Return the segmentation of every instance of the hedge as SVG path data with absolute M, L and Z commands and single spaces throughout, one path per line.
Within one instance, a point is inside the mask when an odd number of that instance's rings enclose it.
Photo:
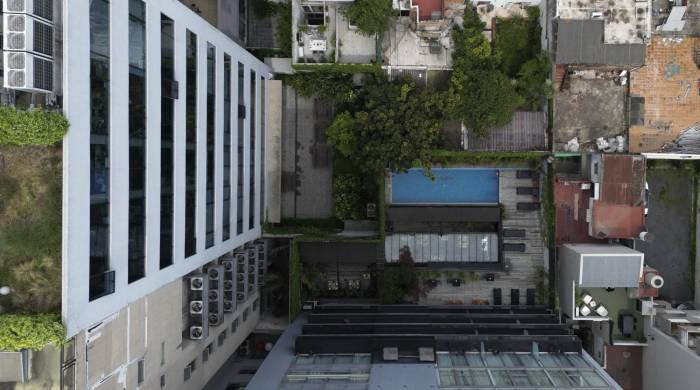
M 5 351 L 16 352 L 24 349 L 37 350 L 41 350 L 49 344 L 60 346 L 65 342 L 65 328 L 61 322 L 59 316 L 55 314 L 0 314 L 0 351 Z
M 432 152 L 433 163 L 446 166 L 462 164 L 475 165 L 501 164 L 506 163 L 526 163 L 532 166 L 537 166 L 545 158 L 550 154 L 546 152 L 481 152 L 459 151 L 436 150 Z
M 372 74 L 378 77 L 382 77 L 386 74 L 381 66 L 372 64 L 293 64 L 292 66 L 295 71 L 307 71 L 331 73 L 350 74 L 363 73 Z
M 41 109 L 19 110 L 8 106 L 0 107 L 0 144 L 17 145 L 52 145 L 62 140 L 68 130 L 69 124 L 67 120 L 60 114 L 56 112 L 49 112 Z

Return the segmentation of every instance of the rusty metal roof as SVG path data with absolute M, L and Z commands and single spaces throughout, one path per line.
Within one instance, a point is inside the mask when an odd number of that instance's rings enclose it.
M 622 155 L 604 154 L 602 167 L 601 182 L 600 202 L 618 205 L 638 206 L 642 205 L 644 200 L 645 180 L 645 160 L 643 156 L 633 155 Z

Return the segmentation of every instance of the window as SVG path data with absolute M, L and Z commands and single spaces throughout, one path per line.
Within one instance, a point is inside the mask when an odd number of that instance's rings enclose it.
M 237 214 L 236 233 L 239 235 L 243 233 L 243 207 L 244 195 L 243 191 L 244 187 L 244 163 L 243 159 L 244 155 L 244 136 L 246 112 L 244 90 L 245 67 L 242 63 L 238 63 L 238 114 L 237 137 Z
M 176 93 L 177 85 L 174 79 L 174 21 L 165 15 L 161 14 L 161 170 L 160 177 L 161 197 L 160 220 L 160 269 L 173 265 L 173 240 L 174 188 L 174 147 L 175 101 L 178 97 Z
M 194 372 L 196 368 L 196 359 L 193 359 L 184 369 L 184 380 L 186 381 L 190 379 L 191 377 L 192 372 Z
M 255 168 L 256 146 L 256 98 L 257 94 L 256 85 L 256 72 L 251 70 L 250 79 L 250 109 L 251 113 L 249 121 L 250 125 L 250 144 L 249 159 L 250 157 L 249 168 L 249 218 L 248 229 L 254 229 L 255 225 L 255 185 L 256 179 Z
M 165 364 L 165 342 L 161 342 L 161 366 L 164 366 Z
M 162 374 L 160 377 L 160 385 L 161 389 L 166 387 L 166 379 L 165 374 Z
M 218 339 L 218 346 L 222 346 L 227 335 L 226 332 L 226 330 L 224 330 L 219 334 Z
M 206 234 L 205 247 L 209 248 L 213 246 L 215 241 L 214 230 L 214 220 L 215 198 L 214 190 L 215 186 L 215 149 L 216 145 L 215 140 L 215 106 L 216 96 L 215 92 L 216 76 L 216 48 L 208 42 L 207 47 L 207 96 L 206 119 L 207 123 L 206 136 Z
M 142 0 L 129 0 L 129 7 L 129 205 L 128 278 L 129 283 L 139 280 L 145 276 L 145 200 L 146 156 L 146 54 L 145 29 L 145 5 Z
M 250 311 L 250 308 L 246 308 L 243 313 L 243 321 L 244 323 L 247 319 Z
M 256 298 L 253 303 L 252 308 L 253 312 L 254 312 L 258 310 L 259 302 L 259 298 Z
M 202 357 L 202 361 L 204 362 L 208 361 L 210 354 L 212 354 L 214 350 L 214 348 L 213 343 L 211 343 L 203 350 Z
M 140 359 L 137 363 L 137 380 L 139 385 L 143 383 L 145 379 L 145 363 L 144 359 Z
M 223 148 L 223 199 L 222 228 L 222 240 L 226 241 L 230 238 L 231 218 L 231 199 L 232 195 L 231 182 L 231 146 L 232 142 L 231 135 L 231 97 L 232 89 L 231 83 L 232 67 L 231 58 L 228 54 L 224 54 L 224 109 Z
M 186 127 L 185 186 L 185 257 L 190 257 L 196 253 L 196 191 L 197 167 L 196 163 L 197 153 L 197 35 L 188 30 L 186 41 Z
M 234 334 L 236 332 L 239 325 L 239 319 L 237 318 L 232 322 L 231 327 L 231 333 Z
M 90 1 L 90 121 L 91 125 L 90 144 L 90 257 L 89 270 L 90 276 L 89 299 L 93 300 L 114 292 L 113 284 L 108 283 L 109 257 L 109 166 L 109 141 L 110 125 L 109 121 L 110 93 L 110 21 L 109 2 L 105 0 Z

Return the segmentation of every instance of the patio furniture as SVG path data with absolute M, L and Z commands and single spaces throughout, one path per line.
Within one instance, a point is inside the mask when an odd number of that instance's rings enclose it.
M 541 206 L 542 205 L 538 202 L 518 202 L 517 205 L 517 210 L 520 211 L 535 211 L 540 210 Z
M 504 238 L 524 238 L 526 234 L 526 233 L 525 229 L 502 229 L 502 234 Z
M 508 252 L 525 252 L 527 246 L 523 243 L 504 243 L 503 246 L 503 251 Z
M 489 274 L 485 274 L 484 278 L 488 281 L 494 281 L 495 279 L 495 274 L 491 273 L 487 273 Z
M 535 305 L 535 289 L 531 288 L 528 288 L 526 291 L 526 304 L 530 306 L 531 306 Z
M 495 288 L 494 287 L 493 292 L 494 305 L 502 305 L 502 289 L 500 288 Z
M 519 293 L 519 289 L 511 289 L 511 300 L 510 304 L 514 306 L 520 305 L 520 302 L 519 297 L 520 297 Z
M 516 194 L 519 195 L 529 195 L 537 197 L 539 194 L 539 188 L 537 187 L 516 187 Z

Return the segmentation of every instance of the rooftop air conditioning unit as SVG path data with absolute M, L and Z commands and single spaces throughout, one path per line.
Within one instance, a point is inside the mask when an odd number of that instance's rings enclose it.
M 218 301 L 219 297 L 219 295 L 218 291 L 214 290 L 210 290 L 208 293 L 209 301 L 212 302 Z
M 51 92 L 53 89 L 53 61 L 35 55 L 27 52 L 6 52 L 4 54 L 4 68 L 3 72 L 5 88 L 31 91 L 38 92 Z
M 191 326 L 189 335 L 190 335 L 190 339 L 197 340 L 202 339 L 204 338 L 204 334 L 203 329 L 201 326 Z
M 198 290 L 203 290 L 204 283 L 202 277 L 191 277 L 190 280 L 190 289 L 200 291 Z
M 226 291 L 230 291 L 234 289 L 234 285 L 233 281 L 229 280 L 225 280 L 224 283 L 224 290 Z
M 221 260 L 221 265 L 223 265 L 225 271 L 229 271 L 233 270 L 233 262 L 229 260 L 223 260 L 222 262 Z
M 228 312 L 229 313 L 234 311 L 234 305 L 232 301 L 226 300 L 224 302 L 223 308 L 224 306 L 224 312 Z
M 209 325 L 215 326 L 220 324 L 221 322 L 222 316 L 218 315 L 220 314 L 210 313 L 209 316 Z
M 210 268 L 207 272 L 210 279 L 214 279 L 212 280 L 218 279 L 219 275 L 219 273 L 218 269 L 214 268 Z
M 237 256 L 237 260 L 238 264 L 245 264 L 246 260 L 246 258 L 244 254 L 240 254 Z
M 191 301 L 190 304 L 190 314 L 199 314 L 203 313 L 204 305 L 202 301 Z
M 52 58 L 54 50 L 54 27 L 50 24 L 28 15 L 18 14 L 3 14 L 3 32 L 4 36 L 3 45 L 3 49 L 7 51 L 23 51 L 35 53 Z
M 5 0 L 3 3 L 3 8 L 2 10 L 4 14 L 11 13 L 17 13 L 28 14 L 51 21 L 53 20 L 53 0 Z
M 243 293 L 237 293 L 237 299 L 240 303 L 241 302 L 245 300 L 245 294 Z
M 242 281 L 241 282 L 245 280 L 245 276 L 244 275 L 239 273 L 238 275 L 237 273 L 237 277 L 238 281 Z

